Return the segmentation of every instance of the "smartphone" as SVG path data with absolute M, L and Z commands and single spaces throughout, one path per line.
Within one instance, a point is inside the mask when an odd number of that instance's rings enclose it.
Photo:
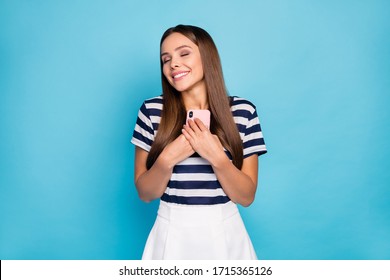
M 208 110 L 188 110 L 187 112 L 187 116 L 186 123 L 188 126 L 188 120 L 190 119 L 194 120 L 196 118 L 200 119 L 209 130 L 210 128 L 210 111 Z

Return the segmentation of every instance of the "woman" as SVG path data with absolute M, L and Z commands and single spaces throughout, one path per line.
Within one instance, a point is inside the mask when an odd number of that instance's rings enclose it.
M 135 160 L 135 184 L 140 198 L 145 201 L 161 198 L 157 218 L 147 240 L 142 259 L 256 259 L 256 255 L 237 208 L 236 203 L 248 207 L 254 200 L 257 185 L 258 169 L 258 155 L 267 153 L 256 111 L 254 105 L 245 99 L 228 96 L 224 83 L 221 65 L 217 49 L 210 35 L 204 30 L 198 27 L 186 25 L 179 25 L 169 29 L 163 34 L 160 45 L 162 81 L 163 95 L 145 101 L 140 109 L 132 141 L 136 145 Z M 198 119 L 186 121 L 186 111 L 197 109 L 208 109 L 211 113 L 210 130 Z

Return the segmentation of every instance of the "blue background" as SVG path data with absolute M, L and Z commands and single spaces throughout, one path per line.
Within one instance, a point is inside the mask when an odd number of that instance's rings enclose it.
M 137 196 L 133 182 L 133 166 L 134 148 L 130 141 L 138 109 L 144 99 L 160 94 L 159 53 L 159 40 L 165 29 L 180 23 L 202 26 L 213 36 L 220 52 L 226 81 L 230 94 L 244 97 L 256 103 L 269 153 L 260 158 L 259 185 L 255 202 L 248 208 L 239 208 L 260 259 L 390 259 L 390 155 L 389 151 L 390 25 L 390 1 L 287 1 L 211 1 L 207 0 L 189 1 L 103 1 L 42 1 L 1 0 L 0 8 L 0 259 L 139 259 L 148 233 L 154 221 L 158 202 L 143 203 Z

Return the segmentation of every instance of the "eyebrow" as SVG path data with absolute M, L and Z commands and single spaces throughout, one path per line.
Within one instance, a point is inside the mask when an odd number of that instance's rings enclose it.
M 191 48 L 192 49 L 190 46 L 186 45 L 182 45 L 174 49 L 174 51 L 181 50 L 179 49 L 186 48 Z M 166 55 L 170 54 L 167 52 L 165 52 L 160 55 L 161 57 L 165 55 Z

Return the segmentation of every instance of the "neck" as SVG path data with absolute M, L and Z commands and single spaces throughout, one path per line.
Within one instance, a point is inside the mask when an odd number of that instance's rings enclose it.
M 194 88 L 188 91 L 184 91 L 181 93 L 186 110 L 195 109 L 208 109 L 208 103 L 206 89 L 204 86 L 200 87 Z

